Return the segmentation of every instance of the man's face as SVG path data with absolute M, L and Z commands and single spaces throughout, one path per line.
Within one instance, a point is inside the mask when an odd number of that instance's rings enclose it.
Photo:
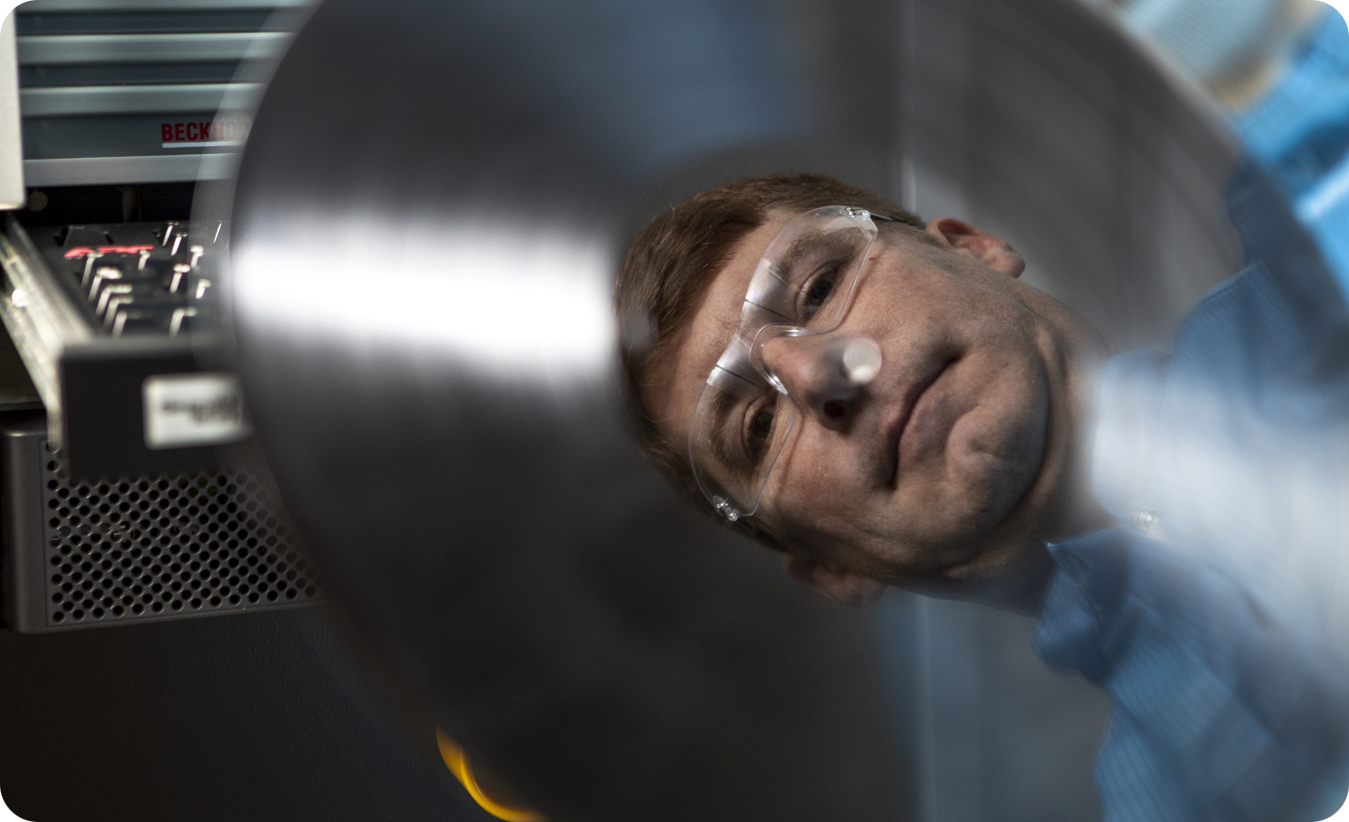
M 864 263 L 854 302 L 842 325 L 825 335 L 774 338 L 763 348 L 763 361 L 784 383 L 800 409 L 791 438 L 768 481 L 756 516 L 796 555 L 840 571 L 900 584 L 935 578 L 962 579 L 991 571 L 1010 561 L 1030 540 L 1052 536 L 1065 514 L 1065 486 L 1073 472 L 1081 351 L 1092 348 L 1092 333 L 1060 303 L 1015 279 L 1024 266 L 1012 248 L 955 220 L 935 220 L 924 233 L 884 228 Z M 767 244 L 794 214 L 778 214 L 742 239 L 704 293 L 688 325 L 676 336 L 643 399 L 664 431 L 683 440 L 705 381 L 736 329 L 751 275 Z M 883 361 L 878 375 L 841 404 L 819 402 L 822 353 L 851 338 L 865 338 L 879 345 Z

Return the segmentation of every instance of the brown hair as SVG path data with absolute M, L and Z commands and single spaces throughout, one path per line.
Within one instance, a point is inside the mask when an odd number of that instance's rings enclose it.
M 640 446 L 674 488 L 700 510 L 713 514 L 697 486 L 689 465 L 687 444 L 661 431 L 642 399 L 651 374 L 665 361 L 672 339 L 689 320 L 694 307 L 739 240 L 769 220 L 775 211 L 791 214 L 829 205 L 857 206 L 920 230 L 924 223 L 915 215 L 867 191 L 825 175 L 804 173 L 742 178 L 695 195 L 661 213 L 634 237 L 615 284 L 614 302 L 622 327 L 647 329 L 645 344 L 624 346 L 623 359 L 629 397 Z M 781 551 L 782 543 L 756 518 L 742 518 L 735 526 L 762 542 Z

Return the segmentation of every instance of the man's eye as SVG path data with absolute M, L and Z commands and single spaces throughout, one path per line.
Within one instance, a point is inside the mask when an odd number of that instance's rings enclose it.
M 839 263 L 833 263 L 823 268 L 808 284 L 802 297 L 801 315 L 804 320 L 810 320 L 829 299 L 834 292 L 840 269 Z
M 772 434 L 775 419 L 776 397 L 769 397 L 764 402 L 750 410 L 747 416 L 744 437 L 745 451 L 752 463 L 756 464 L 762 459 L 764 450 Z

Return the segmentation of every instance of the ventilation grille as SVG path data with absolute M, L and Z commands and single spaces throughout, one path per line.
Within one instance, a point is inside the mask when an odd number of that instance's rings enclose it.
M 304 604 L 322 597 L 322 586 L 268 480 L 246 472 L 127 476 L 90 483 L 72 480 L 62 460 L 44 443 L 43 489 L 48 627 L 57 627 L 193 616 Z

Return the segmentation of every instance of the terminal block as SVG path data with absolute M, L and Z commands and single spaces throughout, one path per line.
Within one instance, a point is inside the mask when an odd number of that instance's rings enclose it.
M 212 349 L 211 335 L 201 330 L 210 320 L 213 284 L 203 265 L 219 232 L 203 231 L 199 243 L 189 239 L 188 226 L 174 222 L 44 227 L 27 230 L 11 217 L 0 235 L 0 261 L 5 275 L 0 288 L 0 319 L 11 336 L 47 412 L 50 439 L 68 459 L 73 473 L 84 476 L 145 472 L 213 470 L 218 467 L 215 446 L 246 439 L 250 431 L 237 379 L 231 373 L 198 364 Z
M 209 229 L 194 243 L 185 224 L 171 222 L 41 227 L 28 230 L 9 217 L 0 236 L 0 318 L 14 346 L 0 345 L 0 530 L 3 534 L 3 622 L 13 631 L 33 633 L 291 607 L 322 601 L 322 585 L 261 459 L 248 443 L 249 431 L 238 381 L 231 373 L 199 363 L 217 350 L 210 333 L 213 309 L 210 263 L 217 232 Z M 227 444 L 234 450 L 223 460 L 220 446 Z

